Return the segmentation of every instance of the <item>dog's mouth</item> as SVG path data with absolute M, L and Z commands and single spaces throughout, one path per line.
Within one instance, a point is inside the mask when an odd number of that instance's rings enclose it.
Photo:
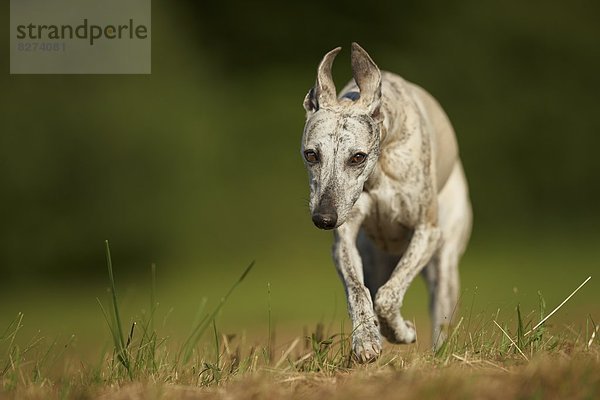
M 319 226 L 315 224 L 318 228 L 322 230 L 326 230 L 326 231 L 335 229 L 335 226 Z

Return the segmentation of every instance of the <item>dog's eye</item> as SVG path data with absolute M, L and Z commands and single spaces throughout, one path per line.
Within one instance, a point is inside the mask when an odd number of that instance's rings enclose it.
M 361 153 L 359 152 L 352 156 L 350 160 L 350 164 L 357 165 L 361 164 L 366 160 L 367 156 L 365 153 Z
M 304 152 L 304 156 L 307 162 L 312 163 L 317 163 L 319 160 L 318 156 L 316 152 L 311 150 L 308 150 Z

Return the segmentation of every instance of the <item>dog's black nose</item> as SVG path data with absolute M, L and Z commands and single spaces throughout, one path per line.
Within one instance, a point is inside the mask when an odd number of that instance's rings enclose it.
M 313 223 L 320 229 L 333 229 L 337 222 L 337 215 L 334 211 L 330 213 L 317 213 L 312 216 Z

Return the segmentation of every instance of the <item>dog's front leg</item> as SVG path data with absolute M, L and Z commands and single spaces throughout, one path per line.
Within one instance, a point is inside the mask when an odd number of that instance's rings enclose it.
M 377 318 L 374 312 L 372 300 L 368 289 L 364 284 L 362 261 L 356 243 L 358 232 L 363 221 L 370 207 L 371 198 L 363 192 L 353 208 L 351 217 L 341 226 L 335 230 L 334 235 L 333 256 L 337 270 L 343 282 L 345 289 L 349 314 L 353 325 L 352 339 L 353 354 L 360 363 L 369 362 L 377 358 L 381 351 L 381 340 Z
M 416 332 L 412 322 L 403 320 L 400 311 L 404 296 L 410 283 L 429 261 L 438 247 L 440 240 L 440 231 L 437 227 L 430 224 L 425 223 L 417 226 L 414 231 L 410 244 L 387 282 L 377 291 L 375 302 L 375 309 L 381 325 L 381 332 L 391 343 L 413 343 L 416 339 Z

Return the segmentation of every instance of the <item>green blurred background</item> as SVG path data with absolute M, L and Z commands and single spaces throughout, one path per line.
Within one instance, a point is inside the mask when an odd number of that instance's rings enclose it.
M 120 294 L 130 320 L 147 304 L 151 262 L 158 265 L 158 296 L 168 333 L 186 332 L 203 297 L 213 305 L 252 259 L 257 267 L 230 300 L 219 321 L 223 330 L 267 332 L 269 302 L 276 327 L 301 334 L 301 327 L 345 318 L 345 297 L 329 256 L 331 235 L 312 226 L 306 203 L 309 187 L 298 149 L 305 115 L 300 103 L 313 83 L 318 62 L 325 52 L 339 45 L 345 48 L 333 69 L 338 88 L 350 78 L 348 45 L 355 40 L 367 49 L 382 69 L 394 71 L 428 89 L 444 106 L 457 132 L 474 206 L 475 224 L 471 245 L 462 265 L 463 304 L 484 313 L 502 309 L 511 314 L 517 302 L 534 309 L 539 289 L 550 306 L 559 302 L 587 277 L 599 271 L 599 249 L 600 94 L 600 4 L 596 1 L 472 1 L 320 2 L 311 0 L 295 3 L 258 1 L 204 2 L 153 2 L 151 76 L 9 76 L 8 51 L 3 52 L 0 99 L 0 329 L 20 311 L 25 313 L 25 330 L 48 336 L 76 334 L 82 349 L 109 341 L 95 297 L 106 300 L 107 280 L 102 240 L 110 239 Z M 589 313 L 600 320 L 597 276 L 561 312 L 555 321 L 578 322 Z M 425 289 L 420 279 L 410 291 L 404 314 L 422 326 L 427 325 Z M 1 10 L 8 27 L 8 2 Z M 8 34 L 0 38 L 7 50 Z

